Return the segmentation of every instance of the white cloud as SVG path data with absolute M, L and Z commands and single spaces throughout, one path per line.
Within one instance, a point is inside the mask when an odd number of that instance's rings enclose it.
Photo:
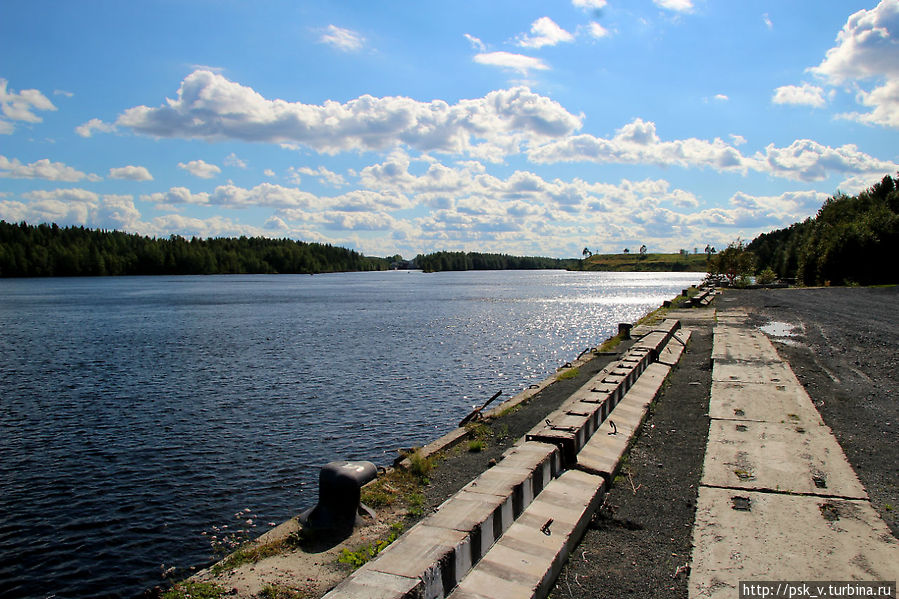
M 103 133 L 115 132 L 116 128 L 114 124 L 106 123 L 99 119 L 95 118 L 75 128 L 75 132 L 82 137 L 88 138 L 92 136 L 95 131 Z
M 226 166 L 235 167 L 243 169 L 247 168 L 247 163 L 239 157 L 233 152 L 226 156 L 223 162 Z
M 467 33 L 464 34 L 464 36 L 469 42 L 474 49 L 480 52 L 486 52 L 486 45 L 478 38 Z
M 193 160 L 187 163 L 178 163 L 178 167 L 189 172 L 192 175 L 200 178 L 209 179 L 221 173 L 221 169 L 216 165 L 207 163 L 202 160 Z
M 716 170 L 744 172 L 748 167 L 746 160 L 734 147 L 717 138 L 711 141 L 692 138 L 681 140 L 663 141 L 659 138 L 654 124 L 638 118 L 618 130 L 613 138 L 607 139 L 585 134 L 573 136 L 530 149 L 529 157 L 537 163 L 548 163 L 574 161 L 637 164 L 645 163 L 668 166 L 695 167 L 709 167 Z
M 325 30 L 319 38 L 320 42 L 325 43 L 345 52 L 353 52 L 362 49 L 366 39 L 358 33 L 349 29 L 341 28 L 331 24 Z
M 710 141 L 693 138 L 668 141 L 659 138 L 654 123 L 637 119 L 618 130 L 612 138 L 607 139 L 585 134 L 572 136 L 532 148 L 529 152 L 530 159 L 538 163 L 581 162 L 614 163 L 707 168 L 722 172 L 733 171 L 745 173 L 750 170 L 796 180 L 809 181 L 823 180 L 833 175 L 878 174 L 899 171 L 899 164 L 877 159 L 858 150 L 855 145 L 848 144 L 835 149 L 807 139 L 794 141 L 789 147 L 780 148 L 772 144 L 752 156 L 745 156 L 734 146 L 718 138 Z M 734 145 L 740 144 L 740 139 L 734 139 Z
M 101 178 L 93 174 L 87 174 L 60 162 L 52 162 L 48 159 L 42 159 L 29 164 L 23 164 L 17 159 L 10 160 L 4 156 L 0 155 L 0 177 L 23 179 L 43 179 L 53 181 L 77 182 L 86 179 L 97 182 Z
M 154 179 L 146 167 L 129 165 L 124 167 L 112 168 L 109 169 L 109 177 L 115 179 L 122 179 L 136 181 L 150 181 Z
M 607 0 L 572 0 L 572 4 L 577 8 L 585 10 L 600 10 L 604 8 L 607 4 Z
M 654 4 L 664 9 L 676 12 L 688 13 L 693 11 L 693 7 L 692 0 L 653 0 Z
M 570 33 L 561 27 L 548 17 L 543 16 L 532 23 L 530 31 L 532 35 L 527 35 L 523 34 L 518 37 L 518 46 L 537 49 L 546 46 L 554 46 L 560 43 L 574 42 L 574 36 Z
M 589 23 L 587 30 L 590 36 L 597 39 L 605 37 L 609 35 L 609 31 L 599 23 L 593 21 Z
M 65 90 L 55 89 L 53 93 L 55 95 L 63 96 L 69 98 L 73 97 L 74 93 Z
M 824 180 L 832 174 L 851 175 L 867 174 L 881 178 L 884 173 L 896 172 L 899 168 L 899 164 L 877 159 L 860 151 L 853 143 L 834 148 L 807 139 L 794 141 L 789 147 L 778 148 L 771 144 L 766 147 L 764 155 L 756 153 L 757 165 L 756 170 L 787 178 L 806 181 Z
M 769 14 L 765 12 L 762 16 L 763 21 L 765 25 L 769 30 L 773 30 L 773 22 L 770 18 Z
M 516 71 L 526 76 L 532 70 L 549 70 L 549 66 L 543 61 L 537 58 L 527 56 L 503 51 L 484 53 L 477 54 L 473 59 L 476 63 L 494 66 L 498 66 Z
M 0 217 L 5 218 L 13 213 L 17 220 L 23 220 L 30 223 L 54 223 L 64 226 L 85 226 L 110 229 L 136 231 L 141 226 L 140 215 L 134 205 L 132 195 L 100 195 L 87 190 L 76 188 L 43 190 L 27 192 L 21 195 L 25 202 L 0 202 Z
M 40 123 L 43 119 L 34 113 L 36 111 L 54 111 L 58 109 L 41 92 L 35 89 L 27 89 L 16 92 L 8 88 L 8 81 L 4 78 L 0 78 L 0 113 L 2 117 L 0 121 L 0 134 L 12 134 L 15 124 L 9 121 L 17 121 L 31 123 Z
M 727 95 L 723 94 L 716 94 L 713 98 L 717 101 L 728 101 L 729 97 Z
M 861 10 L 851 15 L 837 37 L 837 45 L 829 50 L 821 64 L 809 70 L 833 85 L 851 84 L 859 87 L 858 99 L 861 104 L 873 109 L 868 113 L 852 113 L 842 116 L 868 124 L 899 128 L 899 0 L 883 0 L 871 10 Z
M 778 87 L 775 91 L 772 101 L 776 104 L 806 105 L 816 107 L 821 107 L 825 106 L 824 90 L 819 87 L 811 85 L 804 82 L 801 86 L 790 85 Z
M 210 140 L 235 139 L 276 143 L 295 143 L 326 153 L 354 150 L 382 150 L 402 144 L 421 150 L 456 153 L 481 152 L 501 157 L 504 152 L 517 152 L 521 144 L 537 142 L 566 135 L 581 127 L 581 120 L 554 101 L 522 87 L 493 91 L 483 97 L 450 104 L 443 101 L 421 102 L 408 98 L 363 96 L 343 104 L 332 101 L 314 105 L 266 99 L 255 91 L 207 71 L 196 71 L 184 79 L 175 99 L 170 99 L 157 108 L 139 106 L 125 110 L 116 123 L 140 133 L 162 137 L 200 138 Z M 477 56 L 475 60 L 519 69 L 546 68 L 538 59 L 503 53 Z
M 288 174 L 288 179 L 291 180 L 295 176 L 297 184 L 299 181 L 299 175 L 305 175 L 314 177 L 323 183 L 335 187 L 340 187 L 346 184 L 345 179 L 339 174 L 329 170 L 320 165 L 317 170 L 309 167 L 290 167 Z
M 267 177 L 275 177 L 276 173 L 271 169 L 264 169 L 263 174 Z

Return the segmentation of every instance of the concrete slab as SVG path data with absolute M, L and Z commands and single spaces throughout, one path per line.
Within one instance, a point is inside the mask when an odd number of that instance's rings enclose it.
M 896 580 L 899 576 L 899 544 L 867 501 L 831 499 L 700 487 L 693 541 L 694 547 L 689 585 L 689 599 L 733 599 L 738 596 L 738 582 L 753 580 L 785 581 L 860 580 Z
M 742 326 L 736 326 L 729 324 L 720 324 L 715 327 L 714 334 L 712 357 L 715 360 L 728 360 L 779 361 L 780 358 L 767 336 L 757 330 Z
M 507 599 L 545 597 L 568 555 L 582 536 L 601 499 L 604 486 L 603 478 L 572 470 L 564 473 L 550 484 L 494 546 L 450 596 L 455 599 L 473 599 L 500 598 Z
M 471 539 L 471 562 L 474 563 L 482 557 L 502 534 L 514 521 L 511 498 L 469 492 L 462 490 L 446 501 L 431 515 L 424 521 L 428 526 L 455 530 L 468 533 Z
M 385 549 L 373 560 L 363 567 L 367 570 L 409 578 L 419 578 L 421 585 L 419 591 L 423 599 L 440 599 L 450 592 L 471 568 L 471 540 L 468 533 L 454 530 L 429 526 L 424 523 L 419 523 L 414 526 L 399 539 Z
M 672 336 L 672 338 L 659 354 L 659 363 L 669 366 L 673 366 L 678 362 L 686 347 L 692 334 L 692 330 L 683 328 Z
M 487 470 L 477 478 L 466 485 L 462 490 L 470 492 L 497 496 L 503 498 L 511 498 L 513 507 L 513 518 L 517 517 L 533 499 L 534 493 L 534 483 L 535 473 L 532 469 L 507 467 L 501 463 Z M 542 478 L 542 474 L 536 475 Z
M 365 569 L 360 569 L 353 573 L 325 595 L 323 599 L 383 599 L 416 598 L 421 586 L 421 580 L 416 577 L 412 578 L 382 573 Z
M 808 427 L 823 425 L 823 420 L 801 385 L 783 384 L 769 384 L 730 382 L 712 382 L 709 416 L 714 419 L 727 419 L 795 424 Z
M 587 445 L 577 454 L 577 468 L 589 473 L 602 476 L 608 483 L 612 482 L 616 474 L 623 455 L 627 449 L 636 429 L 633 423 L 628 424 L 620 419 L 616 422 L 617 429 L 614 435 L 612 426 L 607 422 L 603 424 Z
M 756 422 L 738 422 L 727 420 L 712 420 L 710 426 L 702 480 L 703 485 L 807 494 L 848 497 L 862 499 L 868 497 L 828 427 Z
M 729 362 L 715 361 L 713 367 L 712 380 L 722 382 L 763 383 L 775 385 L 783 385 L 788 384 L 799 385 L 798 381 L 789 366 L 782 362 Z
M 692 309 L 682 309 L 672 310 L 668 312 L 668 316 L 673 319 L 677 319 L 683 323 L 692 321 L 701 322 L 710 322 L 715 320 L 715 308 L 694 308 Z

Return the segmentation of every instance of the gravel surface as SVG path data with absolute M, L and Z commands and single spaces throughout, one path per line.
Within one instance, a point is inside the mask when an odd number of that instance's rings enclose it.
M 552 598 L 640 597 L 653 598 L 679 598 L 687 596 L 687 574 L 684 565 L 689 563 L 696 501 L 709 425 L 708 406 L 711 377 L 711 325 L 699 326 L 688 324 L 694 330 L 688 347 L 653 406 L 612 488 L 606 495 L 603 506 L 593 519 L 579 547 L 572 553 L 551 594 Z

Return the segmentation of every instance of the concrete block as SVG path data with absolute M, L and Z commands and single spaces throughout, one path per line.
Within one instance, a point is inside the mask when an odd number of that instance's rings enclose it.
M 714 419 L 725 419 L 794 424 L 808 427 L 824 425 L 823 420 L 802 386 L 788 383 L 776 384 L 729 382 L 717 382 L 712 382 L 709 416 Z
M 601 499 L 604 486 L 602 478 L 577 471 L 567 471 L 549 485 L 460 584 L 450 597 L 455 599 L 474 598 L 524 598 L 545 597 L 569 553 L 580 539 Z
M 476 563 L 511 524 L 514 520 L 512 505 L 512 498 L 472 492 L 461 490 L 442 504 L 437 511 L 426 518 L 423 523 L 430 527 L 451 529 L 467 533 L 470 538 L 470 563 Z
M 435 599 L 445 597 L 471 569 L 471 540 L 468 533 L 449 529 L 432 527 L 424 523 L 418 523 L 396 541 L 385 549 L 373 560 L 363 567 L 368 570 L 404 577 L 420 579 L 422 599 Z
M 726 420 L 711 420 L 702 481 L 704 485 L 855 498 L 867 498 L 866 493 L 829 428 L 823 425 L 806 427 L 802 425 Z
M 478 493 L 512 499 L 512 517 L 517 518 L 526 506 L 534 499 L 534 471 L 530 469 L 509 467 L 501 463 L 487 470 L 477 478 L 466 485 L 463 490 L 474 493 Z M 542 473 L 537 475 L 542 479 Z
M 659 354 L 658 362 L 665 365 L 670 366 L 676 365 L 685 350 L 692 333 L 690 329 L 682 329 L 675 333 Z
M 700 487 L 693 537 L 694 548 L 689 583 L 689 599 L 732 599 L 739 596 L 737 582 L 752 580 L 784 581 L 863 580 L 896 580 L 899 575 L 899 544 L 868 501 L 836 499 Z
M 382 573 L 363 568 L 353 573 L 325 595 L 323 599 L 422 599 L 422 584 L 420 579 Z

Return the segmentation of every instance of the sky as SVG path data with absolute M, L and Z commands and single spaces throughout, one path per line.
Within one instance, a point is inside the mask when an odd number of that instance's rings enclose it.
M 854 194 L 899 171 L 899 0 L 578 0 L 402 1 L 208 0 L 84 1 L 0 0 L 0 218 L 8 222 L 51 223 L 118 230 L 159 237 L 260 236 L 329 243 L 379 257 L 449 250 L 568 257 L 640 248 L 661 252 L 721 247 L 810 217 L 834 193 Z

